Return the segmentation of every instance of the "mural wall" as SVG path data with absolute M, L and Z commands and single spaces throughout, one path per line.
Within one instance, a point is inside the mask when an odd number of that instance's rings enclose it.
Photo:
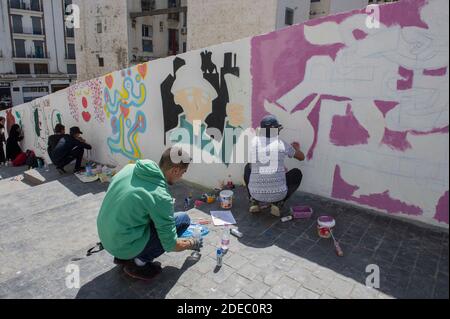
M 246 139 L 245 129 L 256 129 L 265 114 L 277 115 L 285 128 L 281 136 L 288 142 L 298 141 L 307 155 L 305 163 L 290 161 L 287 166 L 301 168 L 304 174 L 303 191 L 333 198 L 390 214 L 395 214 L 448 228 L 449 208 L 449 27 L 449 2 L 445 0 L 405 0 L 399 3 L 380 6 L 379 27 L 369 28 L 365 9 L 311 21 L 275 32 L 151 62 L 115 72 L 100 78 L 77 84 L 65 90 L 17 107 L 3 114 L 7 119 L 7 127 L 19 122 L 25 132 L 24 148 L 34 149 L 40 156 L 45 154 L 47 139 L 57 122 L 67 126 L 79 126 L 95 149 L 87 156 L 106 164 L 123 165 L 141 158 L 158 160 L 163 150 L 176 143 L 185 145 L 194 157 L 203 158 L 203 164 L 193 164 L 186 177 L 188 180 L 212 187 L 230 176 L 237 183 L 241 183 L 244 164 L 233 161 L 236 154 L 224 151 L 225 144 L 237 145 Z M 233 129 L 233 136 L 226 134 L 227 129 Z

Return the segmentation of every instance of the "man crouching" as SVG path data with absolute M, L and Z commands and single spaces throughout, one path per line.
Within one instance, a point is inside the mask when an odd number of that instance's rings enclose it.
M 166 252 L 180 252 L 186 250 L 199 250 L 202 245 L 201 240 L 179 238 L 187 229 L 190 225 L 190 217 L 185 213 L 174 213 L 174 200 L 170 194 L 169 187 L 181 179 L 188 169 L 191 160 L 188 155 L 178 148 L 171 148 L 164 152 L 160 161 L 159 166 L 151 160 L 141 160 L 132 165 L 128 165 L 114 177 L 103 202 L 97 221 L 97 226 L 100 239 L 104 248 L 115 257 L 114 262 L 119 265 L 123 265 L 125 273 L 134 278 L 149 281 L 161 272 L 160 264 L 152 261 Z

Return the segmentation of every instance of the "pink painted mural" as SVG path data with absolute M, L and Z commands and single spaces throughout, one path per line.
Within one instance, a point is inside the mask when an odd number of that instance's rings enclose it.
M 400 3 L 379 7 L 379 27 L 371 27 L 367 25 L 368 14 L 365 9 L 315 20 L 276 32 L 252 38 L 251 44 L 252 99 L 252 127 L 257 127 L 265 114 L 275 114 L 290 132 L 295 132 L 308 156 L 305 167 L 307 191 L 318 193 L 390 213 L 429 218 L 448 224 L 448 147 L 434 155 L 427 151 L 448 143 L 449 118 L 448 69 L 448 0 L 405 0 Z

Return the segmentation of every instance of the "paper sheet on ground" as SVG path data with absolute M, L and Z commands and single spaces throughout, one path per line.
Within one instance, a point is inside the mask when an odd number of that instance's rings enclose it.
M 213 219 L 213 224 L 216 226 L 220 226 L 235 225 L 236 221 L 231 211 L 211 211 L 212 221 Z
M 87 176 L 83 173 L 78 173 L 74 175 L 82 182 L 85 183 L 89 183 L 97 181 L 99 178 L 99 176 L 97 175 L 91 176 Z

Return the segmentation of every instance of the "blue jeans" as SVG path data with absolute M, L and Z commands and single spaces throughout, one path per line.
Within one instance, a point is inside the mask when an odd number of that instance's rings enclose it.
M 162 245 L 158 236 L 157 231 L 153 222 L 151 222 L 150 227 L 150 231 L 151 233 L 149 241 L 141 254 L 136 257 L 140 260 L 147 263 L 152 261 L 160 256 L 166 252 L 162 246 Z M 184 212 L 174 214 L 175 221 L 178 237 L 182 236 L 185 231 L 187 230 L 190 225 L 191 221 L 189 216 Z

